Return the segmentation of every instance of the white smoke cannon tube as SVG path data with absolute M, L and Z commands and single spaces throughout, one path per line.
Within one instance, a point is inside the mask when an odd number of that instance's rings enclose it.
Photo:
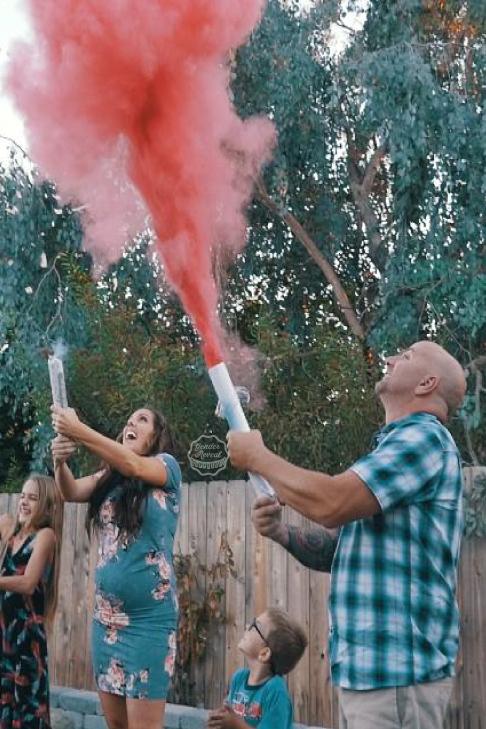
M 249 432 L 250 429 L 239 398 L 226 366 L 223 362 L 208 369 L 209 376 L 219 400 L 219 410 L 227 421 L 231 429 L 240 432 Z M 255 473 L 249 473 L 249 479 L 257 494 L 267 496 L 275 499 L 276 495 L 274 490 L 268 482 L 261 476 Z
M 64 408 L 68 407 L 68 403 L 65 382 L 62 360 L 54 356 L 49 356 L 48 361 L 48 365 L 50 380 L 53 404 Z

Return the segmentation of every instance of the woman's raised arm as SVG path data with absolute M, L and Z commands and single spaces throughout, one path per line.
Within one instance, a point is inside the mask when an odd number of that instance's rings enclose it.
M 51 449 L 53 457 L 56 484 L 66 502 L 77 502 L 81 503 L 88 502 L 103 471 L 99 471 L 93 474 L 79 479 L 75 479 L 66 461 L 72 454 L 76 448 L 76 444 L 70 440 L 63 436 L 57 436 L 51 443 Z
M 103 435 L 81 422 L 73 409 L 52 406 L 52 419 L 55 430 L 60 434 L 81 444 L 117 471 L 126 477 L 138 479 L 148 484 L 156 486 L 163 487 L 167 481 L 167 470 L 162 460 L 156 457 L 140 455 L 130 448 Z M 67 487 L 71 492 L 74 488 L 71 483 Z M 68 483 L 68 475 L 64 476 L 66 484 Z

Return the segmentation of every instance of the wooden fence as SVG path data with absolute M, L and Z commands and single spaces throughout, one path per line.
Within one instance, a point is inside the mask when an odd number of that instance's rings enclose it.
M 237 577 L 227 577 L 225 589 L 226 624 L 213 629 L 205 658 L 195 675 L 198 701 L 206 707 L 214 707 L 221 702 L 229 676 L 242 662 L 236 646 L 246 623 L 268 605 L 282 606 L 301 622 L 309 637 L 309 649 L 288 679 L 297 721 L 337 728 L 336 696 L 331 686 L 327 656 L 327 602 L 330 577 L 304 568 L 277 545 L 259 536 L 252 527 L 250 519 L 251 492 L 245 482 L 228 482 L 196 483 L 183 486 L 180 523 L 175 548 L 185 554 L 196 553 L 200 563 L 210 566 L 217 560 L 222 533 L 226 532 L 233 552 Z M 51 683 L 81 688 L 93 688 L 93 681 L 90 663 L 89 636 L 90 615 L 93 604 L 93 582 L 91 577 L 96 561 L 96 545 L 90 545 L 84 527 L 85 505 L 66 504 L 65 513 L 59 607 L 50 644 Z M 458 675 L 446 729 L 486 729 L 486 584 L 484 578 L 486 566 L 486 539 L 474 539 L 463 542 L 460 572 L 459 594 L 462 624 L 462 641 Z M 15 509 L 17 495 L 0 494 L 0 513 Z M 292 524 L 305 525 L 306 520 L 290 511 L 285 517 Z

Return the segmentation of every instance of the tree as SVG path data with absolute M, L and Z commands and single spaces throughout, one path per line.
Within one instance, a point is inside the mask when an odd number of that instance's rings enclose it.
M 460 358 L 472 382 L 462 415 L 464 453 L 470 462 L 485 460 L 482 374 L 486 339 L 486 300 L 484 178 L 486 144 L 485 129 L 485 13 L 481 3 L 431 0 L 370 1 L 362 30 L 349 29 L 350 41 L 345 53 L 337 58 L 329 51 L 329 20 L 344 23 L 339 7 L 330 15 L 328 3 L 320 3 L 305 17 L 294 7 L 286 8 L 275 0 L 248 46 L 238 53 L 234 85 L 236 102 L 243 113 L 258 110 L 273 115 L 279 131 L 279 148 L 274 162 L 258 185 L 252 211 L 250 245 L 241 264 L 242 278 L 261 270 L 255 287 L 259 295 L 280 310 L 285 308 L 288 328 L 301 334 L 322 317 L 338 319 L 352 336 L 377 354 L 406 345 L 418 338 L 433 336 Z M 362 4 L 353 1 L 348 7 L 358 9 Z
M 2 429 L 1 480 L 18 482 L 19 474 L 25 475 L 27 463 L 39 463 L 39 449 L 43 450 L 45 435 L 50 432 L 46 423 L 40 420 L 33 398 L 38 382 L 44 382 L 46 369 L 46 347 L 60 338 L 82 342 L 83 334 L 82 314 L 65 283 L 65 275 L 71 261 L 76 260 L 78 267 L 90 268 L 89 258 L 81 252 L 82 230 L 76 215 L 69 206 L 61 206 L 52 185 L 46 182 L 36 183 L 28 164 L 22 164 L 13 152 L 10 165 L 1 168 L 0 220 L 2 247 L 0 257 L 0 392 L 1 412 L 5 425 Z

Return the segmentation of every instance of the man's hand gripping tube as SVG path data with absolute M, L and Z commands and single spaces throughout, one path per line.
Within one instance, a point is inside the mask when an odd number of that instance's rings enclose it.
M 222 415 L 224 416 L 232 430 L 243 432 L 248 432 L 250 429 L 235 388 L 230 378 L 226 365 L 223 362 L 210 368 L 208 372 L 212 383 L 219 400 L 219 404 Z M 272 498 L 276 498 L 275 492 L 269 483 L 261 476 L 255 473 L 249 473 L 249 479 L 258 495 L 264 495 Z

